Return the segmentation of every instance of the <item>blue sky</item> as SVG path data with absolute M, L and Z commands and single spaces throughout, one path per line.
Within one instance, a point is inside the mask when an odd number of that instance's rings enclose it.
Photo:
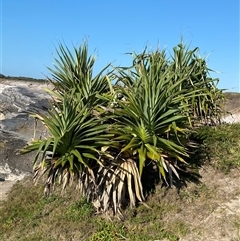
M 212 77 L 220 79 L 218 87 L 227 89 L 231 91 L 240 91 L 239 66 L 239 0 L 228 1 L 222 0 L 197 0 L 193 1 L 187 0 L 91 0 L 87 1 L 73 0 L 0 0 L 1 27 L 0 44 L 0 73 L 9 76 L 23 76 L 37 78 L 44 78 L 50 75 L 46 66 L 53 67 L 55 52 L 55 47 L 59 41 L 64 42 L 70 49 L 72 45 L 79 46 L 87 37 L 90 53 L 94 53 L 98 56 L 95 68 L 96 73 L 112 61 L 114 65 L 127 65 L 131 63 L 130 57 L 124 53 L 134 51 L 141 52 L 146 45 L 154 49 L 158 47 L 166 49 L 171 53 L 173 47 L 177 45 L 182 37 L 191 48 L 199 47 L 201 56 L 208 56 L 207 61 L 209 67 L 222 73 L 211 73 Z

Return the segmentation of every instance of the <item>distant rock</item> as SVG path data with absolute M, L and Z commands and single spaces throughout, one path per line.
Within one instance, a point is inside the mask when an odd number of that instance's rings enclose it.
M 225 110 L 230 113 L 226 113 L 224 117 L 223 116 L 223 121 L 227 123 L 240 123 L 240 93 L 234 92 L 226 92 L 225 95 L 226 97 Z
M 0 73 L 0 78 L 5 78 L 5 76 L 4 75 Z

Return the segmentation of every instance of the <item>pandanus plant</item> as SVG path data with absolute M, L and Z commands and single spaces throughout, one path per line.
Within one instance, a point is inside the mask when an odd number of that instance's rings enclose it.
M 180 78 L 185 80 L 178 86 L 179 90 L 192 91 L 196 90 L 198 93 L 188 98 L 185 98 L 184 101 L 190 105 L 186 110 L 189 114 L 189 118 L 191 118 L 192 125 L 201 124 L 214 125 L 221 122 L 221 118 L 224 112 L 223 106 L 225 99 L 223 92 L 223 90 L 218 89 L 217 85 L 219 81 L 218 79 L 214 79 L 210 77 L 210 72 L 214 72 L 207 67 L 206 60 L 205 58 L 200 57 L 199 50 L 197 47 L 191 50 L 182 42 L 173 48 L 173 53 L 171 63 L 170 65 L 174 74 L 173 83 Z
M 122 99 L 118 101 L 118 109 L 115 110 L 116 122 L 110 131 L 114 134 L 114 141 L 118 143 L 119 152 L 118 157 L 124 158 L 129 161 L 135 162 L 138 167 L 137 175 L 141 176 L 147 160 L 150 160 L 155 163 L 160 173 L 167 183 L 166 172 L 170 173 L 170 182 L 172 182 L 172 171 L 178 177 L 176 161 L 185 162 L 184 157 L 188 157 L 186 143 L 189 142 L 187 137 L 188 125 L 187 116 L 183 115 L 182 111 L 184 107 L 181 103 L 182 99 L 195 94 L 195 92 L 176 91 L 177 88 L 184 80 L 180 78 L 172 85 L 173 74 L 164 57 L 164 52 L 157 51 L 152 53 L 143 53 L 134 57 L 133 68 L 128 70 L 120 69 L 119 79 L 121 82 L 116 90 L 122 95 Z M 137 191 L 141 187 L 135 187 Z
M 74 54 L 66 47 L 60 44 L 54 70 L 50 68 L 54 90 L 47 90 L 54 98 L 48 113 L 33 113 L 33 117 L 40 121 L 48 128 L 49 136 L 44 139 L 35 140 L 23 149 L 22 153 L 36 151 L 36 156 L 34 162 L 34 181 L 43 175 L 45 179 L 45 191 L 47 195 L 58 179 L 64 190 L 68 182 L 75 180 L 83 195 L 93 202 L 98 210 L 105 212 L 111 209 L 118 214 L 125 205 L 134 206 L 145 201 L 142 179 L 143 172 L 147 171 L 146 163 L 152 163 L 166 182 L 172 185 L 174 175 L 179 178 L 179 163 L 187 164 L 189 153 L 188 149 L 192 144 L 188 137 L 191 125 L 195 122 L 197 118 L 208 117 L 215 118 L 218 113 L 213 107 L 217 105 L 216 98 L 221 97 L 221 93 L 207 76 L 205 62 L 195 57 L 194 51 L 185 50 L 181 44 L 174 48 L 174 56 L 172 61 L 166 58 L 166 51 L 157 51 L 148 52 L 146 48 L 141 54 L 133 53 L 133 65 L 128 68 L 116 68 L 107 74 L 103 74 L 109 65 L 93 78 L 93 68 L 95 60 L 93 56 L 89 57 L 86 42 L 79 48 L 74 48 Z M 111 80 L 115 80 L 114 86 Z
M 69 181 L 78 180 L 82 190 L 90 199 L 94 193 L 88 193 L 90 187 L 91 185 L 93 190 L 96 186 L 95 179 L 93 172 L 95 167 L 101 165 L 101 147 L 107 143 L 110 137 L 106 132 L 108 125 L 101 123 L 102 120 L 92 115 L 92 109 L 80 102 L 73 101 L 75 97 L 64 94 L 61 106 L 56 102 L 53 108 L 49 110 L 47 115 L 43 113 L 33 114 L 32 116 L 43 123 L 47 128 L 50 135 L 43 139 L 34 140 L 22 150 L 22 154 L 33 151 L 37 151 L 34 162 L 34 179 L 35 181 L 44 174 L 47 173 L 47 176 L 45 184 L 45 194 L 49 194 L 51 188 L 56 182 L 56 180 L 63 184 L 63 190 L 65 189 L 66 185 Z
M 118 166 L 115 162 L 109 169 L 110 173 L 105 170 L 105 174 L 108 174 L 111 181 L 111 188 L 107 189 L 105 196 L 111 196 L 115 209 L 119 200 L 124 200 L 122 193 L 124 182 L 127 186 L 130 202 L 130 206 L 134 206 L 137 201 L 141 203 L 144 201 L 142 182 L 140 180 L 147 163 L 151 162 L 156 166 L 166 183 L 173 184 L 173 172 L 177 178 L 180 178 L 178 172 L 179 167 L 178 163 L 182 163 L 187 164 L 186 160 L 189 158 L 189 147 L 196 147 L 196 144 L 189 140 L 189 132 L 196 121 L 208 118 L 215 121 L 219 116 L 220 112 L 215 112 L 214 106 L 209 105 L 205 108 L 205 99 L 218 105 L 216 101 L 221 93 L 216 87 L 212 79 L 207 79 L 206 71 L 206 67 L 203 60 L 195 58 L 193 54 L 196 50 L 186 52 L 181 44 L 174 50 L 176 55 L 172 62 L 167 59 L 165 51 L 157 51 L 148 53 L 145 51 L 140 54 L 133 53 L 133 66 L 129 68 L 116 68 L 117 72 L 116 76 L 117 80 L 116 91 L 121 98 L 117 102 L 117 107 L 114 112 L 116 121 L 110 130 L 114 137 Z
M 49 68 L 52 74 L 51 82 L 55 88 L 46 90 L 53 96 L 53 100 L 47 114 L 43 113 L 32 113 L 33 117 L 44 124 L 48 130 L 49 136 L 44 139 L 34 140 L 22 150 L 22 154 L 33 151 L 37 151 L 34 163 L 34 181 L 43 175 L 47 175 L 45 183 L 45 193 L 48 194 L 51 188 L 56 182 L 56 180 L 63 184 L 63 191 L 69 181 L 77 180 L 82 193 L 87 195 L 89 199 L 95 199 L 96 189 L 97 185 L 95 181 L 94 170 L 102 165 L 101 160 L 102 153 L 101 148 L 109 142 L 110 136 L 106 133 L 108 126 L 105 122 L 106 117 L 101 117 L 101 113 L 103 113 L 109 98 L 111 86 L 108 76 L 103 74 L 103 70 L 93 78 L 93 66 L 95 61 L 94 57 L 88 55 L 88 49 L 85 42 L 80 48 L 74 48 L 74 56 L 67 47 L 60 44 L 57 52 L 58 56 L 55 60 L 54 69 Z

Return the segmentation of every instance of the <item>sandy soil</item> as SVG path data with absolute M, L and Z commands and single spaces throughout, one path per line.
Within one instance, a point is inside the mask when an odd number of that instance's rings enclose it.
M 9 180 L 0 179 L 0 201 L 3 200 L 4 200 L 7 198 L 7 194 L 11 189 L 12 187 L 16 182 L 17 181 Z
M 240 241 L 240 170 L 234 170 L 229 174 L 226 175 L 213 169 L 208 167 L 207 169 L 202 169 L 201 173 L 202 175 L 202 182 L 207 190 L 203 191 L 209 194 L 203 199 L 200 198 L 192 201 L 181 214 L 179 218 L 184 219 L 189 225 L 192 232 L 188 235 L 179 241 Z
M 11 170 L 8 165 L 9 164 L 5 164 L 5 166 L 3 167 L 0 166 L 0 201 L 5 200 L 7 197 L 8 192 L 9 192 L 14 184 L 18 181 L 22 180 L 26 175 L 27 174 L 21 173 L 17 174 L 13 174 Z

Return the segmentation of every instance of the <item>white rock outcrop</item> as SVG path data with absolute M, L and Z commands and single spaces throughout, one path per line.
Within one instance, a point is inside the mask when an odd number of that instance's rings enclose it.
M 4 79 L 0 79 L 0 180 L 4 186 L 4 181 L 10 181 L 11 179 L 18 180 L 23 178 L 25 174 L 30 173 L 32 170 L 33 153 L 25 155 L 19 155 L 18 150 L 22 148 L 33 138 L 34 128 L 34 119 L 30 117 L 28 111 L 45 111 L 49 105 L 49 96 L 43 88 L 48 86 L 45 82 L 34 82 L 14 80 L 8 80 Z M 37 128 L 36 137 L 38 137 L 45 131 L 45 127 L 39 123 Z

